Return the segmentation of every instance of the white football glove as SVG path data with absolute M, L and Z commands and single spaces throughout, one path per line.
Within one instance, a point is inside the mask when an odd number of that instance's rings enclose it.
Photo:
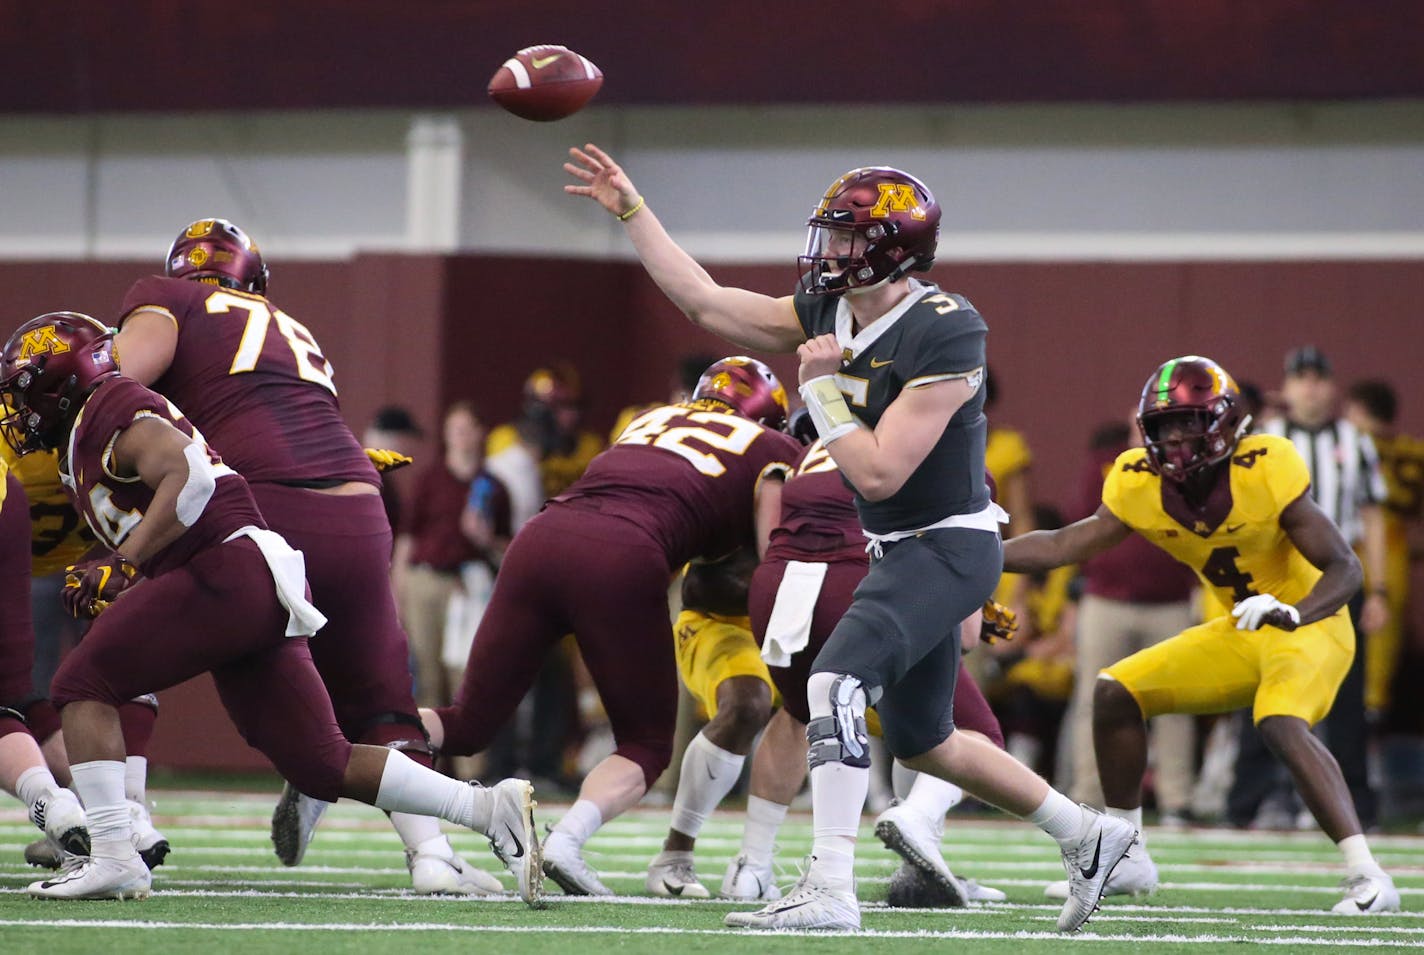
M 1236 626 L 1238 630 L 1256 631 L 1267 624 L 1285 630 L 1293 630 L 1300 624 L 1300 615 L 1296 608 L 1279 600 L 1270 594 L 1262 594 L 1249 597 L 1235 604 L 1231 613 L 1237 620 Z

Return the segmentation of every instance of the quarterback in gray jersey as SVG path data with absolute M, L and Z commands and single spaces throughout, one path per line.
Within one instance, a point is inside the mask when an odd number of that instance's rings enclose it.
M 718 284 L 669 236 L 621 167 L 592 144 L 570 151 L 568 193 L 592 198 L 620 220 L 650 277 L 693 322 L 749 349 L 799 352 L 801 393 L 826 448 L 853 489 L 872 558 L 870 571 L 813 665 L 807 688 L 814 839 L 811 863 L 793 891 L 756 912 L 731 913 L 728 925 L 761 929 L 859 929 L 860 919 L 853 878 L 854 847 L 870 778 L 865 709 L 875 702 L 890 751 L 908 767 L 948 779 L 975 796 L 1036 824 L 1059 842 L 1071 890 L 1058 921 L 1060 930 L 1077 931 L 1095 911 L 1108 876 L 1138 838 L 1133 824 L 1075 804 L 1000 749 L 954 729 L 950 713 L 961 646 L 959 622 L 976 614 L 998 580 L 1003 561 L 998 525 L 1006 516 L 990 501 L 984 478 L 985 423 L 982 393 L 987 325 L 968 300 L 913 278 L 934 263 L 941 210 L 926 185 L 904 172 L 884 166 L 855 169 L 835 181 L 814 208 L 797 293 L 777 298 Z

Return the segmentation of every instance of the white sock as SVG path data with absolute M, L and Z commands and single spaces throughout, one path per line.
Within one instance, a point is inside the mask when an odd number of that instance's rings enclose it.
M 413 814 L 404 812 L 390 812 L 389 816 L 391 823 L 407 848 L 426 854 L 436 854 L 443 858 L 450 858 L 454 853 L 440 827 L 440 819 L 434 816 Z M 437 841 L 444 842 L 445 851 L 440 851 L 427 845 Z
M 903 765 L 899 760 L 895 760 L 892 764 L 891 776 L 892 788 L 895 797 L 903 802 L 908 798 L 919 773 Z
M 750 863 L 760 867 L 770 865 L 774 856 L 776 836 L 790 807 L 753 795 L 748 796 L 742 851 Z
M 853 882 L 852 873 L 856 838 L 869 787 L 870 769 L 849 766 L 839 762 L 827 762 L 810 769 L 813 810 L 813 868 L 833 887 L 849 889 Z
M 709 817 L 735 784 L 741 773 L 746 756 L 732 753 L 717 746 L 699 732 L 688 744 L 682 761 L 678 786 L 673 805 L 671 828 L 677 832 L 695 839 Z
M 39 765 L 26 770 L 18 776 L 15 786 L 15 794 L 28 808 L 32 808 L 36 802 L 60 788 L 46 765 Z
M 488 791 L 447 777 L 412 760 L 399 751 L 389 749 L 374 805 L 390 812 L 437 817 L 483 833 L 488 829 L 491 811 Z
M 1085 813 L 1079 805 L 1055 789 L 1050 788 L 1049 793 L 1039 808 L 1026 819 L 1031 822 L 1051 836 L 1062 845 L 1077 841 L 1083 829 Z
M 131 820 L 124 792 L 124 763 L 120 761 L 98 760 L 71 765 L 71 771 L 75 789 L 84 805 L 91 839 L 91 854 L 95 857 L 126 860 L 138 855 L 132 844 Z
M 914 809 L 929 820 L 936 833 L 942 835 L 946 813 L 964 799 L 964 791 L 959 786 L 935 776 L 925 773 L 918 773 L 908 795 L 904 800 L 905 805 Z
M 554 833 L 561 833 L 571 838 L 579 848 L 601 827 L 603 820 L 600 809 L 593 801 L 579 798 L 554 827 Z
M 1137 829 L 1139 834 L 1139 846 L 1145 846 L 1146 838 L 1142 815 L 1142 810 L 1140 806 L 1134 809 L 1122 809 L 1107 807 L 1105 811 L 1106 815 L 1127 821 Z
M 1348 872 L 1352 875 L 1377 871 L 1379 867 L 1368 846 L 1366 838 L 1362 833 L 1341 840 L 1336 844 L 1343 853 Z
M 125 760 L 125 790 L 126 798 L 141 804 L 146 804 L 146 783 L 147 761 L 146 757 L 138 756 L 127 756 Z

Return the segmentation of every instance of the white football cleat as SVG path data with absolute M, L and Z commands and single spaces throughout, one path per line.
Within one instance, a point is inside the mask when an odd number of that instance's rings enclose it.
M 786 896 L 754 912 L 733 912 L 726 915 L 725 924 L 731 927 L 767 930 L 807 929 L 857 931 L 861 928 L 859 904 L 854 892 L 834 889 L 814 882 L 812 873 L 808 870 Z
M 304 795 L 288 783 L 284 783 L 282 794 L 274 810 L 271 822 L 271 838 L 275 853 L 284 866 L 300 865 L 315 833 L 317 825 L 330 804 Z
M 491 799 L 489 829 L 483 833 L 489 840 L 492 851 L 515 877 L 519 897 L 532 907 L 542 907 L 543 879 L 542 855 L 533 816 L 534 802 L 532 784 L 526 780 L 511 778 L 485 789 Z
M 128 859 L 120 860 L 105 858 L 83 857 L 54 876 L 28 885 L 28 894 L 34 898 L 63 900 L 142 899 L 149 897 L 151 889 L 151 873 L 139 856 L 135 855 Z
M 764 866 L 754 865 L 744 852 L 730 862 L 724 877 L 719 894 L 719 898 L 743 901 L 774 901 L 781 898 L 781 892 L 775 884 L 772 867 L 769 863 Z
M 1399 912 L 1401 908 L 1400 895 L 1390 876 L 1379 870 L 1369 874 L 1359 874 L 1346 879 L 1342 885 L 1345 890 L 1345 898 L 1331 908 L 1331 913 L 1341 915 L 1360 915 Z
M 425 895 L 445 894 L 482 896 L 501 895 L 504 887 L 494 875 L 470 865 L 457 854 L 446 857 L 407 849 L 405 854 L 414 892 Z
M 67 789 L 56 789 L 38 799 L 30 808 L 30 820 L 65 852 L 80 856 L 87 856 L 90 851 L 90 840 L 85 813 L 76 795 Z
M 1138 833 L 1135 827 L 1124 820 L 1110 816 L 1083 805 L 1085 824 L 1077 842 L 1062 848 L 1062 860 L 1068 875 L 1069 895 L 1056 922 L 1059 932 L 1077 932 L 1097 910 L 1109 877 L 1137 840 Z
M 1103 896 L 1127 896 L 1138 898 L 1149 896 L 1158 889 L 1159 877 L 1157 866 L 1148 853 L 1145 846 L 1139 843 L 1133 846 L 1107 879 Z M 1069 883 L 1065 880 L 1049 883 L 1045 890 L 1045 897 L 1055 900 L 1066 900 L 1069 896 Z
M 543 872 L 563 889 L 566 894 L 582 896 L 614 896 L 613 891 L 601 882 L 595 870 L 582 858 L 581 849 L 572 838 L 561 832 L 553 831 L 546 838 L 543 850 Z
M 129 800 L 128 805 L 130 814 L 133 846 L 150 870 L 163 863 L 170 850 L 169 842 L 153 825 L 147 807 L 135 800 Z
M 966 899 L 971 902 L 1006 902 L 1008 897 L 1003 891 L 996 888 L 982 885 L 972 879 L 960 880 Z
M 944 892 L 949 907 L 963 907 L 967 902 L 960 880 L 951 872 L 941 853 L 939 835 L 933 822 L 907 804 L 901 803 L 886 809 L 876 820 L 875 835 L 890 849 L 912 866 L 940 885 Z
M 664 850 L 650 862 L 645 882 L 646 887 L 650 894 L 661 897 L 694 898 L 704 899 L 711 897 L 711 893 L 698 879 L 695 872 L 693 852 Z

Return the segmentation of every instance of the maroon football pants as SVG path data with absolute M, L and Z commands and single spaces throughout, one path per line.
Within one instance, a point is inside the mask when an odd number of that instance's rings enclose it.
M 438 709 L 445 733 L 442 750 L 460 756 L 482 751 L 514 711 L 535 678 L 545 657 L 563 636 L 572 632 L 600 695 L 615 738 L 616 753 L 638 764 L 650 786 L 670 761 L 676 717 L 678 681 L 667 595 L 671 574 L 661 548 L 638 527 L 626 521 L 567 506 L 551 505 L 523 527 L 505 554 L 489 604 L 476 632 L 462 684 L 452 706 Z
M 21 483 L 11 472 L 6 478 L 6 493 L 0 512 L 0 708 L 0 737 L 16 732 L 26 731 L 26 724 L 7 711 L 22 712 L 33 697 L 32 672 L 34 661 L 34 637 L 30 601 L 30 583 L 31 561 L 28 505 Z
M 827 572 L 813 614 L 810 639 L 806 648 L 793 656 L 790 667 L 769 667 L 769 671 L 782 697 L 786 711 L 803 723 L 809 722 L 809 707 L 806 694 L 807 683 L 815 658 L 852 601 L 855 589 L 870 569 L 867 561 L 838 561 L 827 563 Z M 953 700 L 953 720 L 956 728 L 977 731 L 1003 749 L 1004 743 L 1002 730 L 982 691 L 962 665 L 958 671 Z M 754 633 L 759 645 L 762 641 L 787 564 L 785 560 L 764 561 L 754 573 L 749 594 L 749 609 Z
M 62 663 L 52 683 L 52 699 L 58 708 L 77 701 L 98 701 L 118 708 L 140 694 L 160 691 L 205 672 L 211 672 L 222 703 L 245 740 L 268 757 L 287 780 L 309 796 L 329 801 L 338 798 L 352 747 L 340 729 L 305 639 L 284 637 L 288 614 L 278 601 L 271 574 L 257 546 L 246 538 L 202 550 L 186 566 L 134 585 L 98 617 L 76 649 Z
M 269 527 L 303 553 L 312 601 L 328 619 L 327 625 L 310 641 L 311 655 L 327 689 L 340 727 L 350 741 L 375 745 L 408 742 L 407 754 L 429 766 L 430 761 L 414 700 L 407 636 L 399 621 L 390 582 L 391 530 L 380 494 L 338 495 L 268 483 L 254 483 L 251 490 Z

